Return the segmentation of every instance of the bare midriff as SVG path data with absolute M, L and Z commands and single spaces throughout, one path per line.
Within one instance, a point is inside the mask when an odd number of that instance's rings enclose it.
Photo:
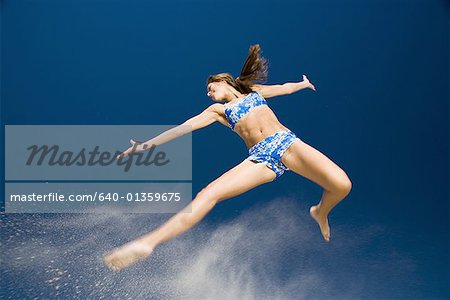
M 281 124 L 271 109 L 266 105 L 262 105 L 253 108 L 250 112 L 243 116 L 235 125 L 234 130 L 244 141 L 248 149 L 260 141 L 269 136 L 279 131 L 288 130 L 288 128 Z

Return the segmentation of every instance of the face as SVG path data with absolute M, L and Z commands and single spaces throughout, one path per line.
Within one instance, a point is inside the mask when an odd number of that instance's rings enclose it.
M 221 101 L 225 99 L 226 89 L 225 84 L 226 83 L 222 81 L 220 82 L 212 82 L 207 85 L 207 96 L 214 100 L 215 101 Z

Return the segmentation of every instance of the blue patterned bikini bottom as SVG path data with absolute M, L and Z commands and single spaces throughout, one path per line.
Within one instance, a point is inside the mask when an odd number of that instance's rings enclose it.
M 284 131 L 280 131 L 273 134 L 260 141 L 248 149 L 249 155 L 246 159 L 260 163 L 264 164 L 274 171 L 276 174 L 276 178 L 280 177 L 285 171 L 290 170 L 282 163 L 281 158 L 286 150 L 297 140 L 302 141 L 293 132 L 289 130 Z

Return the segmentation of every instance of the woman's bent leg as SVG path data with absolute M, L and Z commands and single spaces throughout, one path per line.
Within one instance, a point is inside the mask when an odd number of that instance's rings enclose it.
M 328 242 L 330 238 L 330 230 L 327 217 L 333 207 L 337 205 L 350 191 L 352 186 L 351 182 L 346 173 L 326 156 L 311 146 L 302 141 L 296 141 L 289 147 L 282 157 L 282 161 L 289 169 L 298 174 L 301 175 L 318 184 L 324 189 L 321 200 L 318 204 L 310 208 L 310 214 L 319 225 L 323 238 Z

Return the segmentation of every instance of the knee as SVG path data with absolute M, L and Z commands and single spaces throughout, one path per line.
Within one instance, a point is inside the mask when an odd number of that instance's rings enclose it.
M 202 201 L 206 201 L 209 202 L 214 205 L 215 204 L 220 200 L 218 196 L 219 194 L 216 188 L 212 185 L 208 185 L 208 186 L 204 188 L 199 192 L 197 194 L 195 198 L 200 198 L 204 200 Z
M 347 196 L 350 192 L 352 188 L 352 183 L 348 176 L 344 173 L 344 175 L 340 176 L 340 177 L 337 181 L 336 191 L 335 192 L 343 196 L 343 197 Z

